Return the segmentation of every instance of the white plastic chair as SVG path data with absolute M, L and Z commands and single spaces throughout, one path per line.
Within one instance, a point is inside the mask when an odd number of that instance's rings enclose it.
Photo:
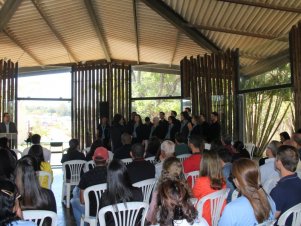
M 84 215 L 81 216 L 81 221 L 80 225 L 83 226 L 84 226 L 85 221 L 87 224 L 88 222 L 90 226 L 96 226 L 97 224 L 97 214 L 99 210 L 99 202 L 102 194 L 107 188 L 107 184 L 105 183 L 101 184 L 100 184 L 92 186 L 89 187 L 84 190 L 84 197 L 85 211 Z M 92 191 L 93 192 L 95 196 L 96 206 L 96 216 L 91 216 L 90 213 L 90 202 L 89 195 Z
M 124 165 L 127 165 L 132 162 L 132 158 L 124 158 L 126 159 L 121 159 L 122 162 L 126 164 Z
M 62 167 L 63 169 L 63 178 L 62 197 L 62 202 L 64 201 L 63 199 L 66 192 L 66 207 L 69 208 L 70 208 L 70 202 L 71 186 L 75 186 L 79 184 L 82 169 L 86 168 L 85 167 L 86 161 L 82 160 L 74 160 L 70 161 L 64 162 Z M 67 165 L 69 167 L 70 171 L 70 179 L 67 179 L 66 170 Z
M 86 157 L 87 153 L 89 153 L 89 152 L 91 148 L 92 147 L 87 147 L 83 149 L 82 152 L 82 154 L 83 152 Z
M 191 225 L 192 224 L 188 223 L 186 219 L 180 220 L 174 220 L 173 223 L 174 226 L 209 226 L 209 225 L 205 219 L 203 218 L 201 218 L 199 219 Z
M 52 224 L 51 222 L 51 226 L 57 226 L 57 218 L 58 218 L 56 213 L 51 211 L 41 210 L 24 210 L 26 211 L 22 211 L 24 220 L 28 221 L 32 221 L 38 225 L 38 226 L 43 225 L 45 218 L 51 218 Z
M 263 188 L 267 194 L 270 194 L 271 190 L 275 187 L 280 179 L 279 177 L 273 177 L 269 179 L 263 184 Z
M 223 205 L 226 201 L 226 199 L 228 195 L 230 189 L 222 189 L 220 190 L 212 193 L 201 198 L 197 204 L 197 210 L 200 218 L 201 216 L 202 218 L 203 209 L 204 205 L 207 201 L 210 202 L 211 220 L 213 222 L 206 222 L 209 224 L 213 226 L 217 226 L 220 218 Z
M 204 145 L 206 150 L 210 150 L 211 148 L 211 144 L 207 143 L 204 144 L 206 145 Z
M 150 201 L 150 197 L 154 187 L 155 187 L 157 180 L 154 178 L 150 178 L 152 179 L 148 179 L 138 182 L 134 183 L 133 185 L 134 187 L 138 187 L 142 189 L 143 197 L 143 201 L 147 203 L 151 202 Z
M 186 158 L 187 158 L 191 156 L 191 154 L 184 154 L 176 156 L 180 161 L 182 164 L 183 162 Z
M 47 179 L 47 189 L 51 189 L 52 180 L 53 180 L 51 173 L 44 171 L 39 171 L 38 170 L 37 175 L 41 186 L 41 183 L 46 176 Z
M 146 161 L 150 161 L 153 165 L 154 164 L 156 163 L 155 158 L 155 156 L 153 156 L 151 157 L 145 158 Z
M 276 220 L 270 220 L 266 221 L 260 224 L 255 225 L 257 226 L 273 226 L 275 224 Z
M 86 162 L 84 171 L 87 172 L 91 169 L 93 169 L 95 167 L 95 163 L 94 160 L 89 160 L 91 161 Z
M 109 157 L 109 161 L 112 161 L 114 156 L 114 153 L 110 151 L 108 151 Z
M 106 226 L 105 215 L 105 214 L 109 212 L 112 214 L 115 224 L 115 225 L 122 226 L 131 226 L 136 225 L 140 211 L 141 210 L 143 209 L 142 214 L 141 221 L 140 219 L 141 224 L 138 225 L 144 226 L 146 215 L 150 205 L 144 202 L 127 202 L 126 205 L 124 203 L 120 203 L 116 205 L 116 209 L 111 205 L 104 207 L 100 209 L 98 217 L 99 219 L 99 224 L 102 226 Z M 117 212 L 114 211 L 117 210 Z
M 285 226 L 287 218 L 291 215 L 293 215 L 293 218 L 291 226 L 300 226 L 301 224 L 301 203 L 298 204 L 292 207 L 286 211 L 282 214 L 281 215 L 278 221 L 278 226 Z
M 185 175 L 186 181 L 190 176 L 191 178 L 192 183 L 191 184 L 193 189 L 195 182 L 195 181 L 199 176 L 199 171 L 192 171 L 188 173 L 185 173 Z
M 249 153 L 252 160 L 253 158 L 255 148 L 255 144 L 251 143 L 246 143 L 245 146 L 246 149 Z

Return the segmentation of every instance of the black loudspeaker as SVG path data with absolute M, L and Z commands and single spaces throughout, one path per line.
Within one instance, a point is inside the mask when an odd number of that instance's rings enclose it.
M 99 102 L 99 115 L 101 119 L 101 117 L 105 117 L 109 118 L 109 102 Z

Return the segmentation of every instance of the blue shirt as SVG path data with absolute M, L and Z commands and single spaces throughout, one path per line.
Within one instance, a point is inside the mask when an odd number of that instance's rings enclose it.
M 274 201 L 276 205 L 276 210 L 281 212 L 282 213 L 283 213 L 290 208 L 300 203 L 301 203 L 301 180 L 297 175 L 295 172 L 293 175 L 291 175 L 281 178 L 278 182 L 275 188 L 273 188 L 270 194 Z
M 17 221 L 11 222 L 11 225 L 14 226 L 36 226 L 36 224 L 34 222 L 30 221 L 19 220 Z
M 226 205 L 226 206 L 223 212 L 220 220 L 218 226 L 253 226 L 258 224 L 252 207 L 251 204 L 247 198 L 243 196 L 241 196 L 230 203 Z M 268 198 L 271 208 L 270 216 L 268 220 L 270 220 L 274 219 L 275 208 L 275 204 L 271 198 Z

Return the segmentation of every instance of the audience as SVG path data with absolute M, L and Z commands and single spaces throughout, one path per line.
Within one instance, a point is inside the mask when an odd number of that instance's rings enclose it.
M 171 116 L 169 116 L 168 119 L 168 123 L 167 132 L 165 136 L 165 139 L 170 140 L 174 142 L 175 140 L 176 133 L 179 132 L 179 128 L 176 120 L 175 117 Z
M 107 171 L 107 190 L 102 194 L 100 202 L 100 208 L 104 207 L 108 205 L 112 205 L 116 210 L 116 204 L 120 203 L 124 203 L 132 201 L 143 201 L 143 197 L 142 192 L 140 188 L 133 187 L 130 180 L 127 169 L 124 163 L 119 160 L 115 159 L 110 162 Z M 115 225 L 112 215 L 109 212 L 106 216 L 106 225 L 108 226 Z
M 188 123 L 188 127 L 189 131 L 188 137 L 190 137 L 192 135 L 196 135 L 200 136 L 201 134 L 200 119 L 200 117 L 196 115 L 195 115 L 193 116 L 192 117 L 191 122 Z
M 30 149 L 29 150 L 28 155 L 34 157 L 37 163 L 37 171 L 44 171 L 50 173 L 53 179 L 53 172 L 51 168 L 51 166 L 49 162 L 45 162 L 44 158 L 43 151 L 42 147 L 39 145 L 32 145 Z M 46 188 L 48 188 L 48 177 L 39 177 L 39 179 L 41 187 Z
M 299 153 L 299 158 L 301 155 L 301 129 L 298 129 L 293 135 L 293 139 L 297 144 L 297 150 Z
M 204 149 L 204 143 L 200 136 L 194 135 L 192 135 L 189 139 L 188 144 L 192 152 L 192 155 L 184 160 L 183 163 L 183 167 L 184 173 L 188 173 L 194 171 L 199 171 L 200 169 L 200 164 L 202 157 L 201 155 Z M 191 187 L 192 184 L 191 177 L 189 177 L 188 179 L 188 183 Z
M 42 147 L 43 151 L 44 159 L 46 162 L 50 162 L 51 156 L 51 151 L 46 148 Z M 41 137 L 39 134 L 33 134 L 31 140 L 32 138 L 32 145 L 40 145 Z M 26 148 L 25 148 L 22 153 L 22 156 L 24 156 L 28 154 L 30 147 Z
M 280 172 L 281 178 L 274 189 L 272 190 L 270 194 L 274 201 L 276 205 L 276 211 L 275 215 L 278 219 L 281 215 L 283 213 L 290 208 L 300 203 L 301 203 L 301 181 L 296 172 L 297 165 L 299 161 L 299 154 L 296 148 L 286 145 L 282 145 L 284 146 L 279 147 L 277 151 L 276 158 L 276 167 Z M 292 218 L 290 216 L 285 225 L 291 225 Z
M 160 142 L 159 138 L 155 137 L 151 137 L 148 141 L 146 149 L 146 157 L 149 157 L 156 156 L 156 155 L 160 149 L 161 142 Z
M 80 182 L 75 188 L 73 192 L 73 197 L 70 202 L 71 202 L 74 217 L 78 226 L 80 225 L 80 219 L 82 215 L 85 211 L 84 200 L 84 190 L 89 187 L 95 185 L 99 184 L 106 183 L 107 177 L 107 164 L 109 157 L 108 150 L 103 147 L 98 147 L 95 151 L 93 156 L 93 160 L 95 164 L 95 168 L 90 170 L 81 176 Z M 97 216 L 96 209 L 96 198 L 94 194 L 89 194 L 90 204 L 90 212 L 91 216 Z
M 273 141 L 269 142 L 271 143 L 267 146 L 266 150 L 266 154 L 268 158 L 268 159 L 265 160 L 265 164 L 261 166 L 260 165 L 261 183 L 263 186 L 269 179 L 274 178 L 278 180 L 279 178 L 280 180 L 280 173 L 275 167 L 275 159 L 278 147 L 280 147 L 281 143 L 278 141 L 273 140 Z
M 144 132 L 144 138 L 146 141 L 149 137 L 150 138 L 151 129 L 153 125 L 151 122 L 149 117 L 145 117 Z
M 155 178 L 159 179 L 158 178 L 160 177 L 164 161 L 166 159 L 169 157 L 170 157 L 174 156 L 175 152 L 175 144 L 171 141 L 166 140 L 166 141 L 163 142 L 160 147 L 160 154 L 159 158 L 160 162 L 158 162 L 155 166 Z
M 140 115 L 136 114 L 134 118 L 133 132 L 132 135 L 132 142 L 133 144 L 138 143 L 142 143 L 142 142 L 144 139 L 144 127 L 142 123 L 142 120 Z
M 240 141 L 236 141 L 235 143 L 234 141 L 233 149 L 234 147 L 234 152 L 235 152 L 232 158 L 232 162 L 233 162 L 238 159 L 242 158 L 246 158 L 250 159 L 251 157 L 250 158 L 250 154 L 246 149 L 244 143 Z
M 166 132 L 164 129 L 163 125 L 161 125 L 158 117 L 154 117 L 153 120 L 153 125 L 152 125 L 149 137 L 150 138 L 154 136 L 160 139 L 161 140 L 163 140 L 165 136 Z
M 219 116 L 217 112 L 212 112 L 211 115 L 211 122 L 208 129 L 208 142 L 211 143 L 211 142 L 216 140 L 220 140 L 221 136 L 221 126 L 219 122 Z
M 35 172 L 36 172 L 38 168 L 38 164 L 36 161 L 36 159 L 28 155 L 21 158 L 18 162 L 15 171 L 15 182 L 17 186 L 19 192 L 22 197 L 20 201 L 20 205 L 22 210 L 48 210 L 56 212 L 56 203 L 54 195 L 52 191 L 41 187 L 39 181 Z
M 123 116 L 119 114 L 115 114 L 113 120 L 111 128 L 110 126 L 110 130 L 111 146 L 111 150 L 115 155 L 115 150 L 116 150 L 121 147 L 122 147 L 121 137 L 124 132 L 125 132 L 124 121 Z
M 210 151 L 204 151 L 200 165 L 200 177 L 196 179 L 195 184 L 193 188 L 193 196 L 199 200 L 205 196 L 219 190 L 226 188 L 226 184 L 223 177 L 221 161 L 216 151 L 212 150 Z M 211 225 L 211 212 L 210 203 L 206 202 L 204 205 L 203 212 L 202 216 L 205 218 L 209 225 Z
M 23 221 L 22 218 L 22 214 L 19 203 L 19 198 L 22 198 L 21 197 L 18 193 L 18 189 L 14 183 L 8 180 L 6 180 L 0 179 L 0 225 L 3 226 L 9 225 L 12 226 L 32 226 L 36 225 L 36 224 L 30 221 Z
M 97 138 L 100 139 L 104 147 L 109 148 L 110 132 L 110 127 L 108 122 L 108 118 L 105 116 L 104 116 L 100 118 L 100 123 L 97 127 Z
M 12 161 L 12 157 L 9 152 L 5 149 L 0 148 L 0 179 L 13 179 L 13 174 L 15 168 L 16 162 L 17 161 Z
M 208 142 L 208 138 L 209 124 L 206 120 L 205 118 L 206 118 L 204 114 L 200 114 L 200 134 L 203 139 L 207 142 Z
M 102 147 L 103 145 L 102 139 L 101 138 L 97 138 L 92 144 L 89 151 L 86 155 L 86 161 L 90 161 L 93 160 L 94 153 L 95 151 L 98 147 Z
M 178 132 L 175 136 L 175 145 L 176 143 L 175 150 L 175 154 L 176 156 L 184 154 L 189 154 L 191 153 L 188 145 L 187 144 L 187 139 L 183 134 L 179 133 Z
M 128 173 L 132 184 L 137 182 L 155 177 L 155 166 L 150 162 L 145 160 L 144 158 L 145 154 L 145 150 L 142 144 L 137 143 L 132 146 L 130 154 L 133 159 L 133 162 L 129 163 L 127 166 Z
M 12 158 L 13 156 L 12 161 L 16 162 L 17 158 L 17 155 L 15 151 L 14 153 L 14 151 L 10 149 L 9 145 L 9 141 L 7 137 L 1 137 L 0 140 L 0 148 L 5 149 L 10 153 L 10 154 Z
M 180 132 L 180 134 L 186 139 L 187 139 L 189 134 L 189 131 L 188 124 L 190 121 L 191 120 L 188 112 L 187 111 L 183 111 L 183 113 L 182 111 L 180 115 L 181 117 Z
M 71 139 L 69 142 L 69 147 L 66 154 L 63 154 L 61 161 L 61 163 L 63 163 L 67 161 L 76 160 L 86 160 L 86 158 L 84 154 L 79 151 L 79 141 L 76 139 Z
M 159 119 L 160 117 L 159 123 L 162 128 L 164 135 L 166 134 L 168 129 L 169 123 L 165 118 L 165 113 L 163 112 L 159 112 Z
M 228 151 L 231 156 L 235 155 L 235 151 L 232 144 L 232 139 L 230 135 L 226 135 L 222 137 L 221 142 L 224 148 L 228 150 Z
M 233 163 L 232 172 L 234 179 L 233 179 L 236 186 L 239 190 L 242 195 L 238 198 L 231 202 L 225 207 L 218 225 L 220 226 L 239 225 L 256 225 L 263 222 L 267 220 L 271 220 L 274 218 L 275 206 L 272 200 L 267 195 L 259 183 L 260 177 L 258 167 L 256 163 L 249 159 L 241 159 L 237 160 Z
M 280 140 L 282 144 L 287 140 L 290 140 L 291 139 L 289 135 L 285 130 L 284 132 L 282 132 L 278 135 L 280 135 Z
M 114 155 L 114 159 L 122 159 L 131 158 L 130 154 L 131 148 L 132 138 L 130 134 L 128 133 L 123 133 L 121 136 L 121 138 L 122 146 L 116 149 L 115 150 Z

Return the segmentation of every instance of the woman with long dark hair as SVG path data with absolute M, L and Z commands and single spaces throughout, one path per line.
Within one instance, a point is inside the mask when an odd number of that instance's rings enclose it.
M 193 188 L 193 193 L 195 198 L 199 200 L 205 196 L 212 193 L 220 190 L 226 188 L 226 183 L 223 176 L 221 160 L 215 150 L 211 150 L 209 151 L 204 151 L 203 154 L 200 165 L 200 176 L 196 179 L 195 184 Z M 203 210 L 203 217 L 205 218 L 209 225 L 211 225 L 211 219 L 210 202 L 205 202 Z
M 136 201 L 143 201 L 143 197 L 141 189 L 132 186 L 128 173 L 127 168 L 123 162 L 119 160 L 115 159 L 110 162 L 107 171 L 107 190 L 102 194 L 100 202 L 100 208 L 109 205 L 113 205 L 114 208 L 116 208 L 116 204 L 129 202 Z M 106 217 L 107 226 L 110 225 L 114 225 L 114 221 L 109 213 Z
M 22 197 L 18 194 L 18 191 L 16 185 L 12 182 L 8 180 L 4 180 L 0 179 L 0 225 L 3 226 L 9 225 L 12 226 L 20 225 L 21 226 L 32 226 L 37 225 L 30 221 L 24 221 L 20 219 L 22 219 L 22 215 L 18 199 Z
M 44 171 L 50 173 L 53 179 L 53 171 L 52 171 L 50 163 L 44 160 L 43 149 L 41 145 L 32 145 L 30 149 L 29 150 L 28 155 L 34 157 L 37 163 L 37 171 Z M 43 188 L 48 188 L 48 177 L 41 177 L 40 179 L 40 183 Z
M 67 161 L 76 160 L 84 160 L 86 159 L 84 154 L 79 151 L 79 141 L 76 139 L 71 139 L 69 142 L 69 147 L 66 154 L 65 153 L 62 157 L 61 163 L 63 163 Z
M 232 162 L 233 162 L 238 159 L 242 158 L 246 158 L 250 159 L 250 154 L 245 147 L 244 143 L 240 141 L 235 141 L 233 145 L 234 152 L 235 152 L 232 158 Z
M 36 173 L 38 166 L 36 159 L 29 155 L 22 157 L 18 162 L 15 171 L 15 182 L 17 186 L 19 192 L 22 197 L 20 204 L 22 210 L 48 210 L 56 212 L 56 204 L 54 195 L 52 191 L 41 187 L 38 179 Z
M 229 226 L 234 225 L 238 226 L 251 225 L 256 225 L 262 223 L 267 220 L 271 220 L 274 219 L 275 205 L 271 198 L 267 195 L 259 183 L 260 177 L 259 169 L 256 163 L 249 159 L 242 158 L 234 162 L 232 168 L 233 180 L 237 188 L 242 195 L 238 198 L 228 204 L 225 209 L 219 222 L 219 226 Z
M 141 116 L 138 114 L 136 114 L 134 118 L 133 132 L 132 135 L 132 144 L 138 143 L 142 143 L 142 140 L 143 142 L 145 132 L 144 131 L 144 125 L 143 127 Z
M 181 119 L 180 132 L 180 134 L 182 134 L 187 140 L 189 133 L 188 123 L 190 122 L 190 117 L 188 113 L 189 112 L 184 111 L 183 112 L 182 111 L 180 115 Z

